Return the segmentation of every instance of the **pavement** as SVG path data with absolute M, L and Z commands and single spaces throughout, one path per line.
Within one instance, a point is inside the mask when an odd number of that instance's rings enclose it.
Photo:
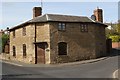
M 17 61 L 9 60 L 2 59 L 1 61 L 5 63 L 6 63 L 17 66 L 26 67 L 55 67 L 68 66 L 78 65 L 83 64 L 92 63 L 96 62 L 107 59 L 109 57 L 101 57 L 103 58 L 94 59 L 81 61 L 73 62 L 66 63 L 52 64 L 31 64 Z

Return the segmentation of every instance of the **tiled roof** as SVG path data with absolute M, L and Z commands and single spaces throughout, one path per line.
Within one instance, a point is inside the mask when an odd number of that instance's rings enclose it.
M 65 15 L 51 14 L 45 14 L 45 15 L 37 17 L 29 21 L 30 22 L 41 22 L 50 21 L 54 21 L 67 22 L 94 22 L 87 17 L 80 16 L 76 16 Z
M 93 20 L 87 17 L 79 16 L 63 15 L 55 14 L 44 14 L 46 15 L 39 16 L 26 22 L 16 26 L 10 29 L 11 30 L 21 27 L 27 24 L 41 22 L 51 22 L 49 21 L 54 22 L 82 22 L 95 23 L 105 25 L 102 23 L 93 21 Z

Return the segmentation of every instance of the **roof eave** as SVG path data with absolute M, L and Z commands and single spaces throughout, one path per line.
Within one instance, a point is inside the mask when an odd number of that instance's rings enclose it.
M 10 29 L 9 30 L 9 31 L 13 31 L 14 30 L 22 27 L 30 24 L 39 23 L 47 22 L 48 21 L 44 21 L 40 22 L 26 22 L 22 24 L 16 26 Z

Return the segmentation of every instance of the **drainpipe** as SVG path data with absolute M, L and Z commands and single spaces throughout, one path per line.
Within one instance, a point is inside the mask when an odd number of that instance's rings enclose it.
M 34 41 L 35 45 L 35 64 L 37 64 L 37 51 L 36 40 L 36 22 L 35 25 L 35 37 Z

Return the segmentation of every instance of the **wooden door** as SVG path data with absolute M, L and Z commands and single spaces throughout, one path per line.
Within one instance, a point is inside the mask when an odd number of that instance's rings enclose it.
M 42 44 L 38 44 L 37 47 L 37 63 L 41 63 L 45 64 L 45 45 L 41 43 Z

